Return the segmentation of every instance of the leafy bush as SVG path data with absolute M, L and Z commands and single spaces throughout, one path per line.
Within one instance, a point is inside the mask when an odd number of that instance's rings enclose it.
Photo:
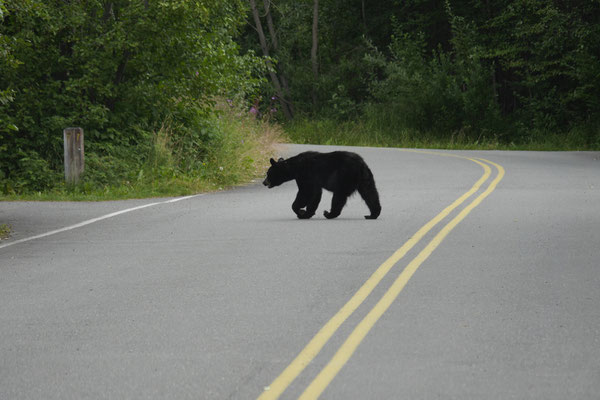
M 311 62 L 312 28 L 315 2 L 279 0 L 277 2 L 265 1 L 264 24 L 272 18 L 274 26 L 267 38 L 271 56 L 277 61 L 277 72 L 289 83 L 285 95 L 293 103 L 295 116 L 325 120 L 387 123 L 386 131 L 395 129 L 399 136 L 418 134 L 449 139 L 461 137 L 473 141 L 487 139 L 493 142 L 528 144 L 547 138 L 550 143 L 571 142 L 570 136 L 581 135 L 581 142 L 595 149 L 600 138 L 600 2 L 573 0 L 512 0 L 490 1 L 455 0 L 379 0 L 374 2 L 339 0 L 318 2 L 318 72 L 313 71 Z M 249 23 L 245 33 L 247 47 L 259 49 L 255 31 Z M 273 87 L 264 89 L 265 93 L 273 93 Z M 555 142 L 554 135 L 563 136 Z
M 233 107 L 218 101 L 212 113 L 206 117 L 202 135 L 211 136 L 210 147 L 198 142 L 197 150 L 202 152 L 202 157 L 187 147 L 191 142 L 198 141 L 199 135 L 186 136 L 172 120 L 168 120 L 157 130 L 146 136 L 146 141 L 127 147 L 112 147 L 108 150 L 86 152 L 86 165 L 84 174 L 79 184 L 66 186 L 62 176 L 54 176 L 56 183 L 50 187 L 41 187 L 40 192 L 13 186 L 14 181 L 5 179 L 4 199 L 65 200 L 105 200 L 112 199 L 183 195 L 205 191 L 215 190 L 248 181 L 263 174 L 267 167 L 269 158 L 274 156 L 275 144 L 286 140 L 283 132 L 279 126 L 248 113 L 245 106 Z
M 440 48 L 433 52 L 432 57 L 428 57 L 423 34 L 411 34 L 397 30 L 392 38 L 389 48 L 389 58 L 373 47 L 366 59 L 371 68 L 371 77 L 370 90 L 375 102 L 369 108 L 371 114 L 386 114 L 389 119 L 388 124 L 397 128 L 436 133 L 445 135 L 449 132 L 457 132 L 475 139 L 481 136 L 494 136 L 500 120 L 500 114 L 495 100 L 493 91 L 489 83 L 492 75 L 491 68 L 482 61 L 480 50 L 474 41 L 475 31 L 460 18 L 452 16 L 452 27 L 454 34 L 451 53 L 444 51 Z
M 244 21 L 245 9 L 241 0 L 194 1 L 172 0 L 156 2 L 130 0 L 67 2 L 56 0 L 18 0 L 2 5 L 3 22 L 0 26 L 0 48 L 10 48 L 9 58 L 0 60 L 0 149 L 0 175 L 13 182 L 13 190 L 37 190 L 54 184 L 54 175 L 46 172 L 62 170 L 62 130 L 71 125 L 84 127 L 88 161 L 114 167 L 117 172 L 95 173 L 102 183 L 122 174 L 119 169 L 130 168 L 129 161 L 119 164 L 125 158 L 136 164 L 141 161 L 126 153 L 147 154 L 142 148 L 152 141 L 152 135 L 168 120 L 176 128 L 174 141 L 184 143 L 190 159 L 204 157 L 214 138 L 214 129 L 206 126 L 215 104 L 212 100 L 215 95 L 252 93 L 260 81 L 256 77 L 262 63 L 250 53 L 241 57 L 233 39 Z M 41 171 L 35 180 L 29 176 L 32 170 Z

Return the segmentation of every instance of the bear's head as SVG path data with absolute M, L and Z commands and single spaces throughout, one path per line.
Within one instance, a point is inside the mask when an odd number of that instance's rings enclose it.
M 277 162 L 272 158 L 270 159 L 271 167 L 267 170 L 267 175 L 264 181 L 263 180 L 263 185 L 267 186 L 268 188 L 272 188 L 280 185 L 285 182 L 290 180 L 289 166 L 285 162 L 283 158 L 279 158 Z

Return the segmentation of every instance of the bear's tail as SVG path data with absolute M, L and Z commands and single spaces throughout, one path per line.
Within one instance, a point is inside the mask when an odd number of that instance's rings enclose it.
M 367 205 L 371 213 L 371 214 L 364 217 L 367 219 L 376 219 L 380 215 L 381 209 L 378 192 L 375 183 L 373 175 L 369 168 L 366 165 L 357 189 L 359 193 Z

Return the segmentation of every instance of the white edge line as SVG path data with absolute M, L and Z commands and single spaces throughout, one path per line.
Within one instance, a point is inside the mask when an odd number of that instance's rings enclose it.
M 25 242 L 42 238 L 67 231 L 79 228 L 96 222 L 141 209 L 162 204 L 173 203 L 195 197 L 201 196 L 204 194 L 196 194 L 172 199 L 160 202 L 156 202 L 130 208 L 111 213 L 62 228 L 54 230 L 41 234 L 5 243 L 0 245 L 0 249 Z

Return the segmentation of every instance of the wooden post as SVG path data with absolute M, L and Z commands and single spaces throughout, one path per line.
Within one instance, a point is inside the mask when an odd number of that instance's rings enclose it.
M 76 184 L 84 170 L 84 138 L 83 129 L 75 127 L 76 128 L 67 128 L 63 130 L 64 142 L 64 157 L 65 179 L 68 184 Z

